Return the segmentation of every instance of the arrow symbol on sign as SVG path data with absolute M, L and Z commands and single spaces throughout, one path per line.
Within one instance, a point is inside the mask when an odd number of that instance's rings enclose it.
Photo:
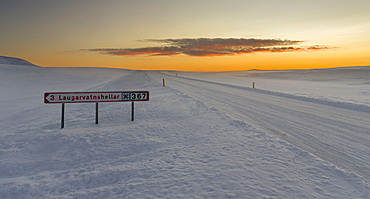
M 50 94 L 45 94 L 45 102 L 48 102 L 49 103 L 54 100 L 54 95 Z

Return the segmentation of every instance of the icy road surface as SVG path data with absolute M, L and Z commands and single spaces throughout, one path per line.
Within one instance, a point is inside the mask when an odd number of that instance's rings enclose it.
M 329 162 L 341 168 L 364 177 L 370 183 L 370 112 L 366 106 L 358 106 L 332 102 L 322 103 L 322 100 L 315 101 L 314 99 L 302 98 L 259 90 L 258 89 L 246 88 L 182 77 L 156 72 L 152 72 L 147 75 L 160 82 L 164 78 L 167 86 L 181 91 L 186 94 L 239 120 L 244 121 L 249 124 L 264 131 L 269 132 L 288 142 Z

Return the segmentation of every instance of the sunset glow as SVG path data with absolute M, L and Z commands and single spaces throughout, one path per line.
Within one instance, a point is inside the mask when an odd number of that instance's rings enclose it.
M 302 69 L 370 65 L 370 15 L 368 11 L 370 1 L 366 0 L 351 1 L 337 0 L 313 0 L 307 1 L 283 0 L 209 1 L 171 1 L 167 0 L 153 1 L 146 0 L 132 1 L 48 1 L 2 1 L 0 8 L 0 23 L 2 27 L 0 34 L 0 55 L 23 58 L 37 65 L 48 67 L 106 67 L 145 70 L 219 71 L 260 69 L 261 70 Z

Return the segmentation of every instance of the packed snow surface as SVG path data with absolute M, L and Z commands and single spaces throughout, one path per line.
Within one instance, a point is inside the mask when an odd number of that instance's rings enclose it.
M 296 83 L 290 87 L 293 91 L 268 89 L 268 80 L 279 83 L 282 90 L 289 80 L 267 77 L 272 74 L 257 73 L 265 77 L 255 77 L 247 72 L 219 73 L 188 73 L 166 72 L 89 68 L 48 68 L 6 64 L 0 64 L 0 193 L 0 198 L 369 198 L 370 132 L 370 114 L 368 101 L 370 80 L 359 76 L 341 81 L 304 80 L 294 79 Z M 60 129 L 61 104 L 43 104 L 43 93 L 49 91 L 117 91 L 121 90 L 147 90 L 151 93 L 149 102 L 135 102 L 135 121 L 130 118 L 131 104 L 126 102 L 118 103 L 99 103 L 99 124 L 95 124 L 95 103 L 66 104 L 65 129 Z M 335 91 L 328 90 L 329 95 L 322 97 L 303 86 L 308 82 L 326 85 L 347 84 L 353 80 L 352 89 L 367 87 L 358 100 L 346 98 L 329 98 Z M 251 84 L 256 78 L 266 80 L 264 89 L 251 89 Z M 286 72 L 287 77 L 296 78 L 299 72 Z M 249 85 L 240 84 L 237 76 Z M 263 84 L 256 81 L 257 88 Z M 161 85 L 164 78 L 167 86 Z M 299 90 L 303 95 L 294 92 Z

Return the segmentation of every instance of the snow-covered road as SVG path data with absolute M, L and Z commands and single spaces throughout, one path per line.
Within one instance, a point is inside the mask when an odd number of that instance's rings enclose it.
M 239 120 L 241 120 L 257 128 L 275 135 L 284 140 L 320 158 L 348 171 L 356 173 L 370 182 L 370 113 L 368 109 L 361 110 L 361 106 L 356 107 L 356 105 L 350 106 L 342 103 L 317 101 L 310 99 L 302 98 L 255 89 L 235 86 L 177 76 L 156 72 L 150 72 L 149 76 L 158 81 L 165 79 L 166 85 L 181 91 L 186 94 Z

